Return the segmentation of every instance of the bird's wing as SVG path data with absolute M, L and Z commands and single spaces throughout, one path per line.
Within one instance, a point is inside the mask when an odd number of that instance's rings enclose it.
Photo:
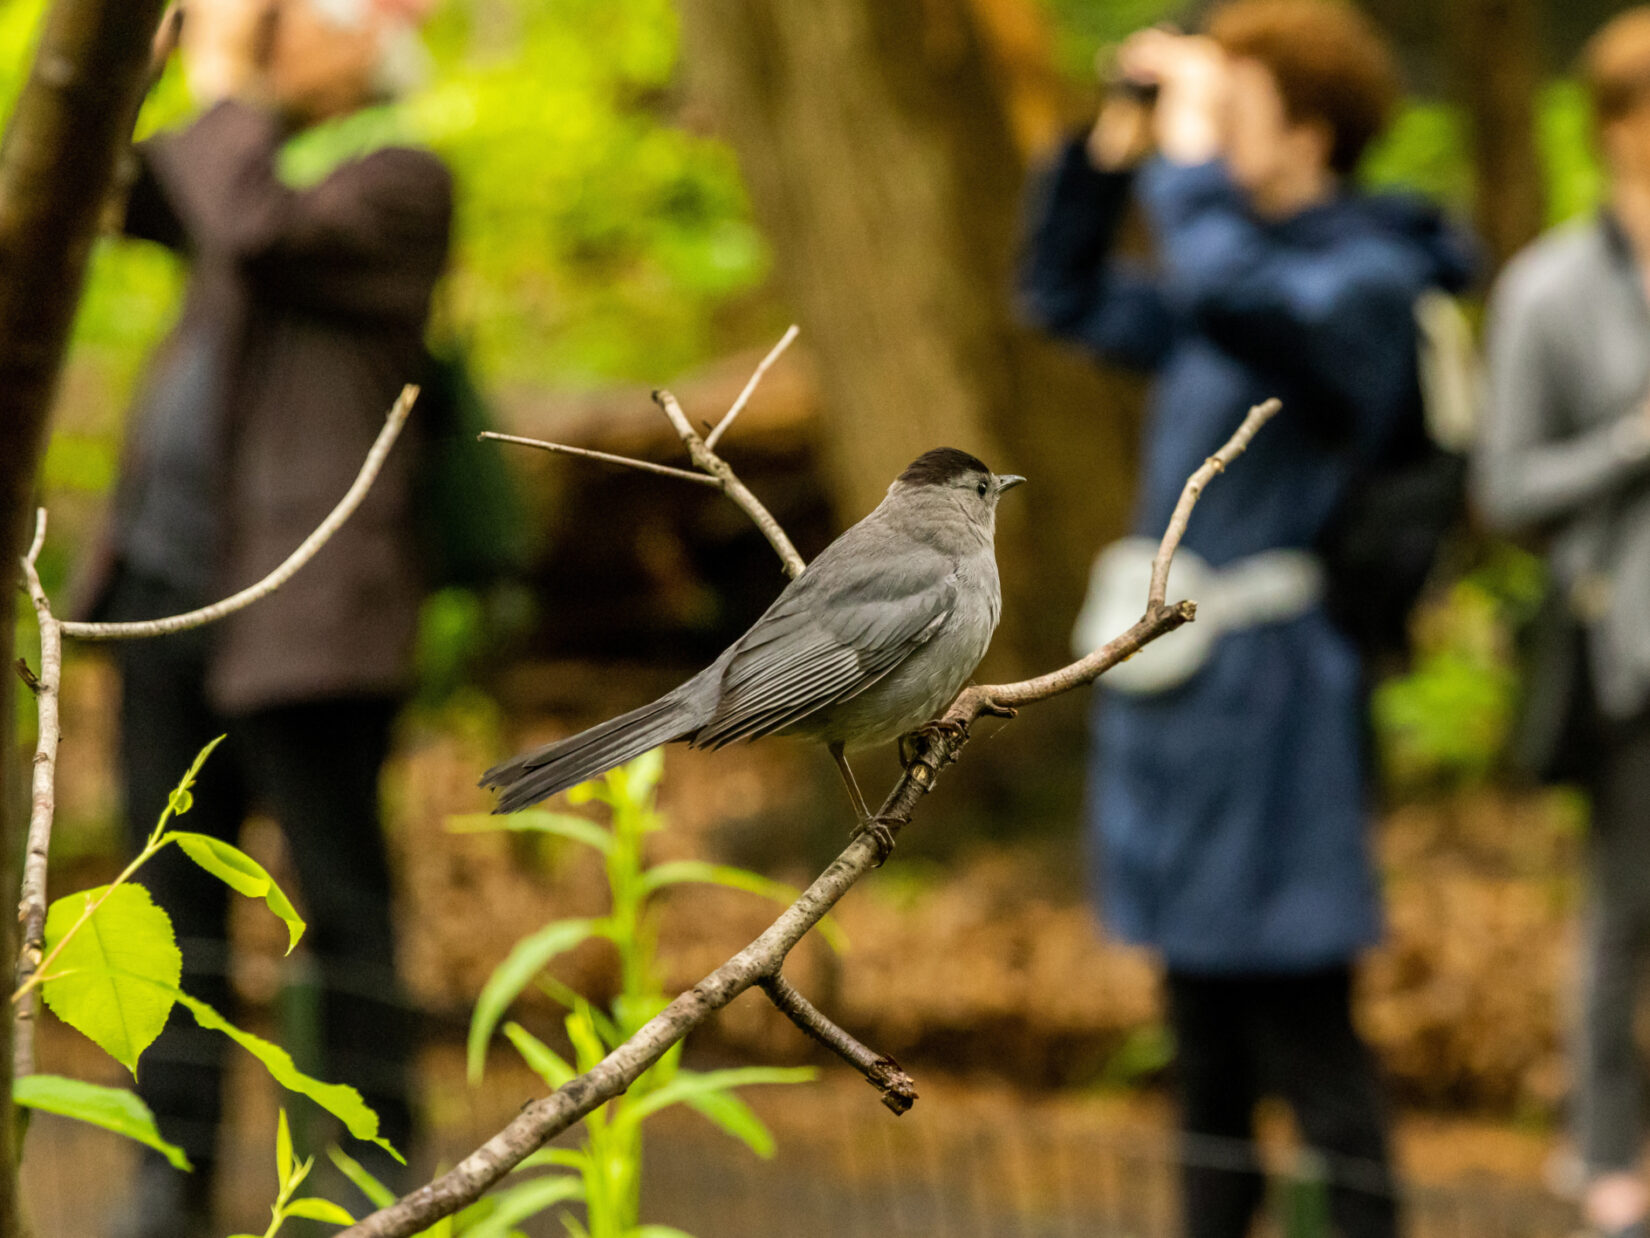
M 952 560 L 927 547 L 906 544 L 895 548 L 872 545 L 845 548 L 851 553 L 837 553 L 840 539 L 791 585 L 735 646 L 723 672 L 716 711 L 691 741 L 695 747 L 712 747 L 773 733 L 822 708 L 853 697 L 881 679 L 930 638 L 952 613 L 957 594 Z

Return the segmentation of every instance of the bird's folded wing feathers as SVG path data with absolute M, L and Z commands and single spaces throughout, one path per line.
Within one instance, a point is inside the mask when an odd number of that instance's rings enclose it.
M 837 583 L 827 599 L 802 576 L 741 639 L 723 671 L 718 709 L 691 741 L 695 747 L 719 747 L 729 742 L 772 734 L 817 710 L 855 696 L 889 673 L 932 636 L 952 613 L 957 595 L 952 563 L 936 554 L 908 559 L 905 573 L 858 573 L 845 580 L 833 573 Z

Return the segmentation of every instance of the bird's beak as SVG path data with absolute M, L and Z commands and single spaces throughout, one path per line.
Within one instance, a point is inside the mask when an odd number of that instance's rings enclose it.
M 1009 490 L 1025 482 L 1026 478 L 1020 475 L 999 475 L 997 479 L 997 487 L 999 493 Z

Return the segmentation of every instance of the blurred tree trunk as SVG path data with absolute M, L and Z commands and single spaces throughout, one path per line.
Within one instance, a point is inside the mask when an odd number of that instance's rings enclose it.
M 1536 108 L 1543 79 L 1543 59 L 1535 0 L 1458 0 L 1448 7 L 1447 41 L 1452 92 L 1467 114 L 1471 126 L 1476 180 L 1474 221 L 1496 268 L 1541 232 L 1545 217 L 1545 182 L 1537 145 Z
M 998 547 L 1008 600 L 993 673 L 1044 665 L 1062 657 L 1091 556 L 1101 540 L 1122 530 L 1132 489 L 1137 389 L 1015 325 L 1012 308 L 1012 270 L 1025 159 L 1023 147 L 1057 130 L 1064 101 L 1048 60 L 1040 14 L 1027 0 L 683 0 L 684 52 L 690 87 L 738 152 L 758 220 L 774 247 L 778 277 L 821 367 L 826 406 L 822 446 L 841 518 L 852 518 L 874 506 L 899 468 L 927 448 L 948 444 L 975 452 L 1000 471 L 1024 472 L 1031 483 L 1005 503 Z
M 0 142 L 0 565 L 0 750 L 0 899 L 15 907 L 26 779 L 15 750 L 13 648 L 18 558 L 25 548 L 48 417 L 101 208 L 143 90 L 150 44 L 164 0 L 56 0 L 48 14 L 30 75 Z M 15 1127 L 11 1103 L 11 1018 L 0 1019 L 0 1236 L 21 1233 L 17 1196 Z M 16 919 L 0 913 L 0 955 L 15 958 Z

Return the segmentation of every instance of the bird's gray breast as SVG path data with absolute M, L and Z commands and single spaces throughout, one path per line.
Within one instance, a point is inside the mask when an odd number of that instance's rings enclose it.
M 989 543 L 981 552 L 970 553 L 958 560 L 954 578 L 956 586 L 953 605 L 928 638 L 885 675 L 853 697 L 820 710 L 789 729 L 790 733 L 858 749 L 888 742 L 933 719 L 964 686 L 986 652 L 1000 616 L 1001 600 L 997 566 Z

